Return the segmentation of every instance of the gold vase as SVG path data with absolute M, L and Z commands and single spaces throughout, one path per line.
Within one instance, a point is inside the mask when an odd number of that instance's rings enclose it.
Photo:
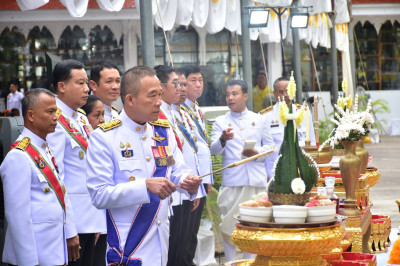
M 344 203 L 344 208 L 340 214 L 350 217 L 360 216 L 360 213 L 357 208 L 357 202 L 355 198 L 355 192 L 360 172 L 361 161 L 355 153 L 356 147 L 359 141 L 341 141 L 344 147 L 344 156 L 340 159 L 339 164 L 343 185 L 344 185 L 346 194 L 346 199 Z
M 364 142 L 365 136 L 361 138 L 356 148 L 356 155 L 360 158 L 361 162 L 361 168 L 360 172 L 361 174 L 365 174 L 367 169 L 369 153 L 368 152 L 364 147 Z

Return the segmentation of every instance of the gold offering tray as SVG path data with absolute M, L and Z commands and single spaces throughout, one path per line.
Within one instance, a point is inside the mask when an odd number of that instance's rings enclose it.
M 334 225 L 341 222 L 342 221 L 342 217 L 338 215 L 335 219 L 324 222 L 305 223 L 291 224 L 284 223 L 266 222 L 253 222 L 241 219 L 240 214 L 235 214 L 234 217 L 237 221 L 238 220 L 241 225 L 248 226 L 266 228 L 312 228 L 329 226 Z

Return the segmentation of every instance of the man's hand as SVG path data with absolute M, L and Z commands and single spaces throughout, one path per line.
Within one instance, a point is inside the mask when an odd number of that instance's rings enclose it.
M 147 190 L 155 194 L 161 198 L 163 200 L 169 196 L 174 192 L 176 191 L 176 186 L 171 181 L 166 178 L 160 177 L 154 177 L 152 178 L 147 178 L 146 180 L 146 184 Z
M 202 181 L 198 176 L 194 175 L 188 175 L 181 183 L 180 181 L 179 187 L 186 190 L 191 194 L 196 193 Z
M 80 257 L 80 247 L 79 236 L 77 235 L 73 237 L 66 240 L 67 242 L 68 256 L 68 260 L 71 261 L 75 261 L 79 259 Z
M 228 128 L 224 130 L 223 130 L 222 134 L 220 138 L 221 145 L 224 147 L 226 143 L 226 141 L 230 140 L 234 138 L 234 133 L 232 132 L 230 132 L 234 129 L 232 128 Z
M 193 205 L 191 211 L 192 212 L 198 208 L 200 203 L 200 199 L 198 198 L 197 198 L 193 200 Z
M 254 155 L 258 154 L 258 151 L 255 149 L 246 149 L 242 151 L 242 155 L 248 157 L 254 156 Z

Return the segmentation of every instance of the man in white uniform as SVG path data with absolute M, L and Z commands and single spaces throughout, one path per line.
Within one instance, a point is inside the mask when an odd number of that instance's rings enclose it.
M 128 261 L 134 265 L 166 265 L 168 256 L 170 195 L 177 189 L 192 199 L 195 197 L 201 181 L 198 177 L 191 174 L 191 170 L 184 164 L 182 154 L 177 145 L 174 134 L 167 120 L 157 120 L 161 104 L 161 86 L 154 70 L 145 66 L 138 66 L 126 71 L 122 78 L 121 94 L 124 106 L 119 119 L 103 124 L 91 134 L 88 153 L 87 185 L 94 205 L 98 208 L 107 209 L 107 264 L 126 265 Z
M 195 141 L 198 147 L 198 152 L 197 152 L 199 163 L 199 172 L 201 176 L 212 172 L 211 153 L 207 142 L 205 125 L 202 113 L 196 100 L 202 95 L 204 86 L 202 74 L 199 67 L 194 65 L 188 65 L 181 69 L 181 71 L 185 76 L 187 80 L 187 98 L 182 105 L 182 107 L 193 123 L 195 137 Z M 206 195 L 200 198 L 200 202 L 198 207 L 191 216 L 194 218 L 189 222 L 191 223 L 190 228 L 199 228 L 202 214 L 206 200 Z M 191 236 L 190 244 L 187 248 L 186 254 L 187 254 L 185 261 L 191 264 L 194 257 L 197 245 L 197 237 L 198 229 L 192 231 Z M 213 183 L 213 174 L 203 177 L 202 183 L 207 194 L 211 191 L 211 187 Z
M 271 106 L 259 112 L 265 117 L 266 126 L 271 133 L 275 144 L 275 146 L 278 150 L 268 157 L 265 163 L 268 176 L 269 179 L 273 178 L 273 169 L 274 163 L 279 153 L 280 147 L 283 141 L 284 133 L 284 126 L 279 117 L 279 101 L 273 106 Z M 301 146 L 305 146 L 307 126 L 307 117 L 308 115 L 309 138 L 311 147 L 316 145 L 314 128 L 313 125 L 313 120 L 309 110 L 307 109 L 305 114 L 305 118 L 297 129 L 299 145 Z M 287 91 L 287 87 L 289 83 L 289 78 L 282 77 L 277 79 L 274 83 L 274 96 L 278 101 L 278 97 L 283 98 L 288 106 L 290 102 L 289 96 Z M 292 104 L 293 113 L 297 112 L 302 106 L 297 104 Z
M 7 110 L 17 109 L 19 112 L 18 116 L 21 116 L 22 114 L 22 104 L 21 102 L 24 97 L 24 94 L 18 91 L 19 86 L 18 82 L 14 81 L 10 82 L 10 88 L 9 86 L 10 92 L 7 97 Z
M 97 233 L 106 231 L 106 219 L 104 211 L 96 209 L 92 204 L 89 193 L 86 186 L 86 153 L 88 145 L 88 138 L 91 131 L 91 127 L 85 114 L 78 111 L 79 108 L 86 103 L 89 91 L 87 74 L 82 63 L 69 59 L 57 63 L 53 71 L 53 85 L 57 93 L 57 126 L 54 133 L 49 134 L 48 141 L 59 166 L 60 174 L 64 181 L 72 204 L 75 220 L 76 229 L 79 235 L 79 239 L 81 248 L 79 261 L 70 262 L 69 265 L 78 265 L 87 266 L 92 265 L 95 235 Z
M 5 210 L 6 219 L 8 223 L 3 254 L 3 262 L 13 265 L 64 265 L 68 263 L 67 243 L 77 235 L 75 228 L 71 205 L 63 181 L 59 176 L 57 166 L 46 140 L 47 135 L 55 130 L 57 123 L 55 95 L 46 89 L 36 89 L 28 92 L 22 102 L 23 108 L 24 128 L 21 134 L 11 148 L 0 167 L 0 173 L 3 183 Z M 76 252 L 79 248 L 79 243 L 73 247 Z
M 212 128 L 211 145 L 210 149 L 213 155 L 222 155 L 222 168 L 245 157 L 250 157 L 274 148 L 274 144 L 269 129 L 265 127 L 264 121 L 260 115 L 248 110 L 246 106 L 246 101 L 248 97 L 248 88 L 246 82 L 239 80 L 232 80 L 228 82 L 226 92 L 226 101 L 228 106 L 231 111 L 224 115 L 216 118 Z M 225 169 L 222 173 L 222 185 L 219 191 L 217 202 L 220 208 L 222 220 L 221 229 L 224 241 L 224 249 L 227 262 L 235 259 L 236 248 L 230 238 L 235 227 L 236 221 L 232 216 L 239 212 L 238 205 L 243 202 L 249 200 L 253 195 L 266 190 L 267 178 L 264 163 L 266 156 L 263 156 L 255 160 L 241 165 L 237 167 Z M 254 146 L 246 147 L 249 140 L 253 142 Z M 245 253 L 243 258 L 248 259 L 253 256 Z
M 120 73 L 118 67 L 114 64 L 108 61 L 104 61 L 100 63 L 93 66 L 90 73 L 90 88 L 92 89 L 93 95 L 97 96 L 104 104 L 104 116 L 105 122 L 107 122 L 118 118 L 118 109 L 111 104 L 118 99 L 120 95 L 120 86 L 121 80 Z

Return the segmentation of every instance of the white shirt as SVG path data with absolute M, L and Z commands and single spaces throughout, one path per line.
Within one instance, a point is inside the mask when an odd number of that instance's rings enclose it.
M 18 109 L 20 113 L 20 116 L 22 116 L 22 104 L 21 102 L 25 95 L 18 91 L 14 92 L 16 93 L 9 93 L 7 97 L 7 110 L 16 109 Z
M 75 224 L 78 233 L 94 233 L 106 231 L 106 223 L 105 212 L 94 207 L 91 201 L 89 193 L 86 186 L 86 169 L 87 165 L 86 158 L 86 153 L 81 147 L 61 125 L 58 121 L 55 132 L 48 135 L 47 139 L 59 166 L 60 174 L 69 192 L 69 196 L 73 207 L 74 215 L 76 217 Z M 65 104 L 60 99 L 56 98 L 57 107 L 61 110 L 64 117 L 70 121 L 69 123 L 81 133 L 83 137 L 88 138 L 84 127 L 91 128 L 85 115 L 72 109 Z
M 255 149 L 260 153 L 274 148 L 274 143 L 269 130 L 265 127 L 265 123 L 262 116 L 246 109 L 242 113 L 237 113 L 231 111 L 224 115 L 217 117 L 213 125 L 210 148 L 213 155 L 222 155 L 222 168 L 234 162 L 242 160 L 241 154 L 243 150 L 245 140 L 256 140 Z M 267 176 L 264 164 L 267 155 L 241 165 L 223 170 L 222 175 L 222 186 L 247 186 L 266 187 L 267 183 Z M 233 128 L 234 138 L 226 141 L 225 147 L 221 146 L 220 138 L 224 129 Z
M 280 147 L 283 141 L 285 127 L 279 118 L 279 103 L 276 103 L 271 111 L 263 114 L 264 119 L 265 117 L 266 126 L 271 133 L 276 147 L 278 150 L 271 155 L 266 161 L 266 167 L 268 175 L 271 179 L 273 177 L 272 168 L 273 170 L 274 163 L 279 153 Z M 298 139 L 300 146 L 305 146 L 306 135 L 307 121 L 307 113 L 305 113 L 304 119 L 297 129 Z M 315 134 L 313 124 L 313 120 L 309 110 L 307 110 L 309 119 L 309 139 L 311 143 L 310 146 L 315 146 Z M 292 108 L 293 112 L 297 112 L 301 108 L 297 109 L 296 105 L 292 104 Z
M 88 151 L 87 186 L 91 196 L 93 204 L 98 208 L 110 210 L 119 234 L 121 247 L 124 248 L 128 233 L 133 220 L 141 205 L 150 202 L 145 179 L 152 177 L 155 167 L 155 160 L 150 146 L 156 146 L 155 140 L 152 139 L 154 132 L 153 126 L 147 123 L 143 125 L 138 124 L 131 120 L 123 110 L 120 115 L 121 125 L 112 129 L 104 131 L 99 127 L 91 134 Z M 150 228 L 142 243 L 132 255 L 133 258 L 140 258 L 144 265 L 166 265 L 168 256 L 169 230 L 169 199 L 162 200 L 155 221 Z M 176 185 L 192 172 L 183 162 L 182 154 L 177 146 L 172 129 L 168 128 L 168 143 L 176 164 L 168 166 L 166 178 L 170 179 Z M 126 149 L 132 150 L 132 156 L 124 157 L 122 152 Z M 178 188 L 179 192 L 186 193 L 191 200 L 196 196 Z
M 117 109 L 113 106 L 109 106 L 105 104 L 103 104 L 104 110 L 104 118 L 105 122 L 108 122 L 112 120 L 118 119 L 119 115 Z
M 49 189 L 50 185 L 42 172 L 26 151 L 15 148 L 8 153 L 0 167 L 0 172 L 3 183 L 5 212 L 8 223 L 3 254 L 3 262 L 21 266 L 42 265 L 62 265 L 68 263 L 66 239 L 76 235 L 73 215 L 68 193 L 63 196 L 66 208 L 66 215 L 53 189 Z M 52 157 L 46 142 L 25 127 L 17 140 L 21 140 L 25 137 L 29 138 L 31 144 L 43 158 L 43 162 L 51 168 L 61 187 L 64 183 L 60 178 L 51 159 Z M 45 193 L 45 188 L 49 190 Z
M 204 121 L 201 116 L 201 112 L 198 105 L 190 100 L 186 99 L 185 103 L 190 109 L 197 118 L 198 123 L 199 121 L 200 129 L 195 122 L 193 126 L 195 127 L 194 133 L 196 137 L 198 148 L 198 154 L 197 152 L 199 163 L 199 167 L 200 175 L 203 175 L 212 172 L 212 168 L 211 155 L 207 140 L 202 137 L 200 131 L 202 131 L 204 135 L 206 134 Z M 213 174 L 203 177 L 203 184 L 213 184 Z

